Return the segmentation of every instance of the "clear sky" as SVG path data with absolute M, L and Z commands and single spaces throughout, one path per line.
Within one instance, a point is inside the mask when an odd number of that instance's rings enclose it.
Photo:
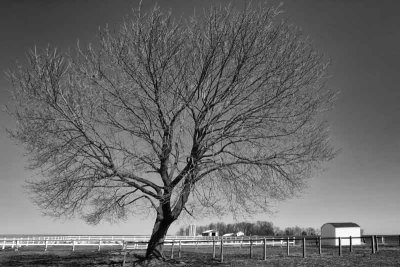
M 333 146 L 342 150 L 335 160 L 326 165 L 326 171 L 310 180 L 308 188 L 301 197 L 274 204 L 276 212 L 253 217 L 248 221 L 267 220 L 282 228 L 295 225 L 319 228 L 323 223 L 349 221 L 357 223 L 369 234 L 399 234 L 400 216 L 400 112 L 400 31 L 399 0 L 286 0 L 283 5 L 284 15 L 290 22 L 301 27 L 314 43 L 331 61 L 330 73 L 332 77 L 326 87 L 340 91 L 336 104 L 336 108 L 329 113 Z M 132 7 L 137 7 L 139 1 L 129 0 L 1 0 L 0 5 L 0 70 L 4 71 L 17 60 L 24 62 L 26 51 L 35 45 L 40 48 L 50 44 L 63 50 L 75 46 L 78 39 L 82 45 L 94 40 L 98 27 L 108 24 L 112 27 L 117 26 L 124 16 L 129 14 Z M 13 127 L 14 123 L 4 112 L 0 114 L 0 234 L 24 233 L 83 234 L 150 234 L 154 218 L 131 218 L 125 222 L 112 225 L 105 223 L 90 227 L 80 220 L 61 221 L 42 216 L 40 211 L 32 205 L 22 186 L 32 173 L 23 169 L 26 164 L 23 148 L 14 144 L 6 135 L 4 129 Z M 161 6 L 172 10 L 177 15 L 189 14 L 211 3 L 225 3 L 229 1 L 159 0 Z M 9 102 L 8 85 L 3 74 L 0 78 L 0 106 Z M 227 218 L 193 219 L 199 225 L 217 221 L 233 222 L 232 217 Z M 189 221 L 185 220 L 174 224 L 169 233 L 174 234 L 180 226 Z M 243 6 L 244 0 L 231 1 L 234 6 Z M 154 5 L 155 1 L 144 1 L 144 8 Z

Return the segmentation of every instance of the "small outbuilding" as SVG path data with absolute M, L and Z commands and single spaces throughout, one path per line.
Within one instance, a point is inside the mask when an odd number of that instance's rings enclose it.
M 352 236 L 352 245 L 361 245 L 361 229 L 359 225 L 355 223 L 349 222 L 341 222 L 337 223 L 327 223 L 321 226 L 321 236 L 322 240 L 321 241 L 322 245 L 339 246 L 339 237 L 344 238 L 341 241 L 341 245 L 350 245 L 350 241 L 349 237 Z M 332 238 L 330 239 L 323 239 L 325 238 Z
M 244 233 L 241 231 L 240 231 L 236 233 L 236 236 L 244 236 Z
M 240 231 L 236 233 L 227 233 L 222 236 L 226 237 L 233 237 L 244 236 L 244 233 Z
M 218 231 L 214 230 L 207 230 L 203 232 L 202 231 L 202 236 L 218 236 Z
M 232 237 L 236 235 L 233 233 L 227 233 L 222 236 L 224 237 Z

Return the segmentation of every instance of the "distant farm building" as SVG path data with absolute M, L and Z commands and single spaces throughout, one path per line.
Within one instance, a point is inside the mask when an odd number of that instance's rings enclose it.
M 236 233 L 227 233 L 222 236 L 226 237 L 231 237 L 244 236 L 244 233 L 240 231 Z
M 214 230 L 207 230 L 203 232 L 202 231 L 202 236 L 218 236 L 218 231 Z
M 244 233 L 241 231 L 240 231 L 236 233 L 236 236 L 244 236 Z
M 230 237 L 235 236 L 235 233 L 227 233 L 222 236 L 224 237 Z
M 341 223 L 327 223 L 321 226 L 321 231 L 322 245 L 339 246 L 339 237 L 341 237 L 341 245 L 350 245 L 350 241 L 349 237 L 352 236 L 352 245 L 361 245 L 361 230 L 359 225 L 355 223 L 349 222 L 343 222 Z M 331 239 L 323 239 L 325 238 L 333 238 Z

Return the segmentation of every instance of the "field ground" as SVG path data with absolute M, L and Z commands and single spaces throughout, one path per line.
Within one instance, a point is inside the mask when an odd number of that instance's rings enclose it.
M 320 256 L 316 247 L 311 247 L 307 248 L 307 257 L 302 259 L 302 248 L 298 246 L 290 248 L 290 255 L 286 256 L 286 247 L 267 247 L 267 260 L 263 261 L 263 251 L 262 247 L 257 247 L 253 248 L 252 259 L 249 258 L 249 247 L 227 247 L 224 251 L 224 263 L 219 263 L 219 247 L 216 252 L 216 260 L 212 259 L 212 247 L 182 247 L 181 259 L 177 259 L 178 255 L 177 249 L 173 254 L 176 260 L 176 266 L 219 266 L 223 267 L 228 266 L 236 266 L 240 267 L 253 266 L 305 266 L 309 267 L 322 266 L 400 266 L 400 248 L 397 246 L 389 246 L 381 247 L 377 254 L 371 254 L 370 246 L 355 247 L 351 254 L 348 247 L 343 247 L 342 256 L 338 257 L 338 248 L 323 248 L 323 254 Z M 98 252 L 95 247 L 78 250 L 73 252 L 67 247 L 62 247 L 50 248 L 46 253 L 40 248 L 29 247 L 29 250 L 23 247 L 16 251 L 10 249 L 0 250 L 0 266 L 102 266 L 122 266 L 124 255 L 123 251 L 110 249 Z M 136 250 L 129 253 L 126 258 L 126 266 L 131 266 L 135 258 L 134 253 L 143 254 L 144 250 Z M 171 249 L 167 247 L 165 253 L 167 257 L 170 257 Z M 173 266 L 174 264 L 168 263 L 164 263 L 156 266 Z

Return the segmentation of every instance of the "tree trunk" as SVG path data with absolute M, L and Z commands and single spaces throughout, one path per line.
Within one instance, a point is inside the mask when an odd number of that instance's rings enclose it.
M 164 259 L 163 250 L 163 244 L 168 230 L 171 224 L 178 218 L 184 207 L 188 199 L 190 192 L 190 183 L 185 181 L 185 186 L 181 196 L 180 196 L 179 200 L 173 210 L 171 210 L 170 201 L 171 200 L 167 199 L 157 208 L 157 215 L 150 240 L 149 240 L 145 258 L 147 260 L 154 258 L 160 259 Z
M 164 258 L 163 249 L 163 244 L 168 230 L 170 226 L 175 220 L 173 217 L 169 216 L 165 216 L 164 217 L 163 212 L 158 211 L 157 213 L 157 217 L 153 228 L 152 234 L 148 243 L 148 245 L 145 258 L 148 259 L 155 258 L 162 259 Z

